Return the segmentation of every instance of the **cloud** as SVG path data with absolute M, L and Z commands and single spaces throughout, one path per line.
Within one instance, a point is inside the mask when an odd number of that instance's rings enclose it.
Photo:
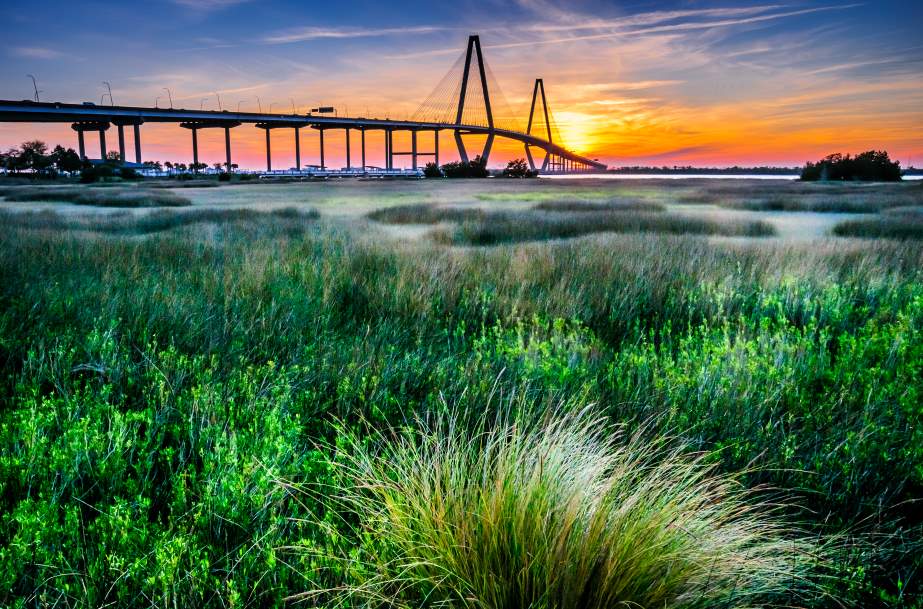
M 40 47 L 15 47 L 10 51 L 17 56 L 35 59 L 43 59 L 48 60 L 61 58 L 65 56 L 65 54 L 52 49 Z
M 539 23 L 524 27 L 528 31 L 546 32 L 620 28 L 644 26 L 687 18 L 722 17 L 734 17 L 744 15 L 753 15 L 781 8 L 785 5 L 763 5 L 750 7 L 701 9 L 665 11 L 653 11 L 615 19 L 594 19 L 587 21 L 583 19 L 577 22 L 567 24 L 553 23 Z
M 636 81 L 600 83 L 591 83 L 577 86 L 582 90 L 589 92 L 612 91 L 632 91 L 648 89 L 665 86 L 669 86 L 682 84 L 686 81 L 678 80 L 646 80 L 644 81 Z
M 491 45 L 484 47 L 496 49 L 540 45 L 559 44 L 575 42 L 599 40 L 611 38 L 656 34 L 668 34 L 700 30 L 706 30 L 753 24 L 786 18 L 833 10 L 843 10 L 863 5 L 859 3 L 852 4 L 826 6 L 747 17 L 714 21 L 695 21 L 662 25 L 652 25 L 648 27 L 632 28 L 594 34 L 581 35 L 559 38 Z
M 262 41 L 267 44 L 286 44 L 323 39 L 347 39 L 388 36 L 402 34 L 425 34 L 443 31 L 447 28 L 432 26 L 414 26 L 399 28 L 334 28 L 304 27 L 285 31 L 265 37 Z
M 589 103 L 593 105 L 606 106 L 633 106 L 642 105 L 659 102 L 659 98 L 628 98 L 624 99 L 601 99 L 593 100 Z
M 660 11 L 641 14 L 619 20 L 593 21 L 585 23 L 554 25 L 535 24 L 523 27 L 519 31 L 530 33 L 575 32 L 591 29 L 601 29 L 606 31 L 590 34 L 577 34 L 548 38 L 536 38 L 512 42 L 484 45 L 483 48 L 496 50 L 595 41 L 615 38 L 642 37 L 653 35 L 681 35 L 688 32 L 703 30 L 711 30 L 766 22 L 822 12 L 848 9 L 863 6 L 863 3 L 851 3 L 753 15 L 752 12 L 765 12 L 779 7 L 781 5 L 769 5 L 736 9 L 710 9 L 675 11 Z M 443 48 L 388 56 L 387 59 L 409 59 L 427 56 L 450 55 L 458 52 L 458 48 Z M 679 23 L 663 23 L 683 18 L 700 16 L 729 17 L 725 19 L 706 21 L 691 20 Z
M 175 4 L 188 9 L 200 11 L 210 11 L 219 10 L 245 3 L 251 0 L 172 0 Z

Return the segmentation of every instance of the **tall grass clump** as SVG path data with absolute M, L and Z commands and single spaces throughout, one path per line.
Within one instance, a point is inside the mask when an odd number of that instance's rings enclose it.
M 340 457 L 330 461 L 344 482 L 339 500 L 371 544 L 368 567 L 342 592 L 346 605 L 357 597 L 398 607 L 444 606 L 498 609 L 721 608 L 788 604 L 805 594 L 819 594 L 818 568 L 827 549 L 780 519 L 776 509 L 760 503 L 730 475 L 722 475 L 702 457 L 641 434 L 630 436 L 588 411 L 554 411 L 541 417 L 526 415 L 483 417 L 490 423 L 467 424 L 461 416 L 439 415 L 402 432 L 355 433 L 342 429 Z

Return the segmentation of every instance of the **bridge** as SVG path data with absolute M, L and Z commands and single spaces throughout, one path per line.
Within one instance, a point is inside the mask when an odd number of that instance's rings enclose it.
M 361 133 L 360 173 L 368 168 L 366 156 L 366 131 L 379 131 L 384 135 L 384 172 L 394 171 L 394 156 L 410 155 L 414 171 L 418 169 L 422 156 L 439 164 L 439 132 L 453 131 L 460 160 L 465 163 L 470 161 L 463 135 L 487 136 L 479 158 L 486 166 L 495 138 L 504 138 L 522 143 L 530 167 L 541 173 L 573 173 L 606 170 L 606 165 L 567 149 L 563 146 L 546 99 L 543 79 L 535 79 L 527 124 L 523 126 L 509 109 L 496 85 L 503 110 L 498 112 L 496 98 L 492 103 L 490 82 L 492 75 L 483 57 L 479 36 L 471 35 L 464 54 L 410 119 L 324 116 L 320 114 L 288 114 L 175 109 L 161 108 L 31 101 L 0 100 L 0 122 L 69 123 L 77 135 L 79 156 L 86 159 L 85 132 L 98 133 L 101 159 L 107 156 L 106 132 L 114 125 L 117 131 L 119 160 L 126 162 L 125 127 L 133 129 L 134 163 L 141 165 L 141 126 L 146 123 L 175 123 L 191 132 L 193 164 L 199 167 L 198 130 L 212 128 L 224 130 L 226 170 L 232 169 L 231 129 L 247 124 L 266 130 L 266 171 L 272 172 L 270 131 L 274 129 L 293 129 L 296 171 L 302 171 L 300 128 L 312 128 L 319 132 L 319 169 L 326 172 L 324 133 L 329 130 L 345 130 L 347 172 L 356 175 L 352 160 L 351 131 Z M 410 132 L 410 150 L 395 151 L 393 134 L 398 131 Z M 432 149 L 421 150 L 417 135 L 422 133 L 432 133 Z M 540 165 L 536 165 L 533 148 L 544 152 Z

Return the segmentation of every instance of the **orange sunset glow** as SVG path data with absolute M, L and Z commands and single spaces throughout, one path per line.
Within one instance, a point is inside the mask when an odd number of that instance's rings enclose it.
M 638 10 L 611 4 L 577 3 L 567 8 L 542 2 L 520 1 L 487 26 L 475 8 L 459 16 L 441 8 L 407 6 L 405 23 L 392 14 L 390 24 L 345 24 L 335 9 L 321 20 L 277 9 L 242 2 L 188 2 L 176 2 L 168 30 L 150 19 L 134 16 L 139 37 L 128 38 L 132 23 L 105 34 L 115 47 L 132 49 L 134 60 L 90 46 L 61 22 L 53 43 L 38 45 L 26 35 L 35 18 L 27 9 L 11 13 L 0 83 L 6 100 L 32 97 L 28 74 L 36 74 L 44 101 L 100 102 L 101 79 L 112 83 L 114 100 L 123 105 L 168 107 L 168 89 L 175 107 L 218 110 L 219 97 L 224 109 L 284 113 L 330 104 L 340 116 L 410 118 L 458 60 L 469 32 L 480 32 L 486 62 L 511 112 L 525 125 L 534 77 L 544 78 L 549 106 L 564 146 L 613 166 L 639 164 L 740 165 L 796 165 L 831 152 L 885 149 L 905 164 L 923 158 L 923 75 L 920 46 L 907 29 L 907 12 L 918 13 L 920 7 L 894 3 L 886 11 L 855 3 L 778 5 L 769 4 L 661 6 Z M 188 161 L 191 146 L 187 132 L 165 125 L 144 126 L 145 159 Z M 74 147 L 74 133 L 65 125 L 1 124 L 0 149 L 14 146 L 28 137 Z M 241 167 L 259 167 L 265 160 L 263 132 L 245 127 L 233 130 L 235 157 Z M 219 130 L 200 133 L 201 158 L 206 163 L 221 162 L 224 143 Z M 278 167 L 287 167 L 295 161 L 291 133 L 273 132 L 272 145 Z M 498 138 L 491 161 L 495 165 L 524 154 L 520 143 Z M 327 162 L 335 167 L 345 162 L 343 133 L 328 134 Z M 316 162 L 317 133 L 307 128 L 302 135 L 306 163 Z M 368 133 L 369 164 L 380 163 L 384 149 L 380 134 Z M 456 154 L 451 134 L 443 131 L 439 145 L 446 159 Z M 397 135 L 396 148 L 409 147 L 406 133 Z M 425 135 L 420 146 L 432 146 Z

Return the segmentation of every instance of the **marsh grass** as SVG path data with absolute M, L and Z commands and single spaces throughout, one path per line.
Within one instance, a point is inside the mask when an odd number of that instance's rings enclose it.
M 22 187 L 8 189 L 4 194 L 7 201 L 18 202 L 65 202 L 81 205 L 105 207 L 135 208 L 152 207 L 179 207 L 191 205 L 191 200 L 170 190 L 153 190 L 145 188 L 97 187 Z
M 661 205 L 644 201 L 631 201 L 579 202 L 558 200 L 541 202 L 531 210 L 513 211 L 489 210 L 473 207 L 446 207 L 427 204 L 399 205 L 373 211 L 366 216 L 375 221 L 392 224 L 449 224 L 450 226 L 436 228 L 428 234 L 436 242 L 446 244 L 490 245 L 500 243 L 570 238 L 593 233 L 612 232 L 655 232 L 660 233 L 762 237 L 775 234 L 774 227 L 762 221 L 732 220 L 718 221 L 666 213 Z
M 874 239 L 923 240 L 923 213 L 917 208 L 913 212 L 907 211 L 903 213 L 884 214 L 880 216 L 866 219 L 842 221 L 834 226 L 833 233 L 838 236 Z
M 307 590 L 343 589 L 376 565 L 342 560 L 374 543 L 333 497 L 348 486 L 318 446 L 348 446 L 332 419 L 362 434 L 366 425 L 419 443 L 440 429 L 435 412 L 483 412 L 493 396 L 518 394 L 533 413 L 561 403 L 597 404 L 601 416 L 632 426 L 650 420 L 652 435 L 682 433 L 679 442 L 749 490 L 769 485 L 797 501 L 780 505 L 779 522 L 799 522 L 823 540 L 864 525 L 878 541 L 833 567 L 843 606 L 917 608 L 921 597 L 923 454 L 920 396 L 923 390 L 923 250 L 912 241 L 831 239 L 805 244 L 771 240 L 715 240 L 674 234 L 597 234 L 583 239 L 524 243 L 500 248 L 454 248 L 423 241 L 395 243 L 359 226 L 221 209 L 237 220 L 200 223 L 147 235 L 72 229 L 72 214 L 3 215 L 0 233 L 0 372 L 0 606 L 282 607 L 285 597 Z M 308 499 L 291 491 L 281 479 L 328 491 Z M 788 604 L 824 607 L 810 590 Z M 747 509 L 766 507 L 762 495 L 747 495 Z M 368 433 L 370 455 L 384 450 Z M 432 423 L 414 434 L 417 416 Z M 299 555 L 282 554 L 280 547 L 302 548 Z M 534 502 L 536 513 L 556 513 Z
M 686 447 L 640 433 L 630 436 L 590 410 L 485 416 L 438 415 L 417 422 L 410 431 L 342 428 L 338 447 L 330 447 L 330 465 L 345 481 L 337 497 L 347 518 L 358 524 L 356 537 L 375 540 L 364 557 L 370 567 L 340 593 L 342 605 L 353 606 L 359 598 L 400 606 L 444 606 L 499 609 L 608 609 L 612 607 L 715 608 L 790 604 L 795 598 L 824 596 L 819 576 L 831 555 L 832 541 L 822 542 L 786 522 L 779 502 L 764 503 L 733 476 L 720 474 L 704 455 L 694 455 Z
M 588 212 L 611 211 L 637 211 L 654 212 L 666 210 L 664 205 L 654 202 L 637 199 L 615 199 L 608 201 L 581 201 L 564 199 L 556 201 L 542 201 L 531 208 L 539 211 L 562 212 Z
M 726 182 L 701 187 L 693 191 L 679 194 L 677 203 L 709 204 L 731 209 L 739 209 L 753 211 L 778 211 L 832 213 L 876 213 L 890 208 L 923 204 L 923 190 L 913 184 L 807 184 L 798 182 L 782 183 L 772 183 L 757 186 L 746 182 L 739 184 Z
M 656 233 L 759 237 L 775 235 L 775 230 L 770 224 L 760 221 L 736 220 L 716 221 L 660 212 L 636 212 L 619 210 L 610 211 L 575 212 L 567 214 L 529 211 L 523 212 L 489 212 L 478 219 L 465 221 L 455 226 L 434 229 L 429 236 L 436 242 L 446 244 L 487 246 L 496 244 L 571 238 L 589 234 L 610 232 L 621 233 L 651 232 Z
M 307 223 L 317 219 L 319 215 L 315 209 L 290 207 L 264 211 L 240 208 L 224 209 L 206 208 L 183 211 L 158 210 L 143 214 L 125 212 L 106 215 L 97 214 L 78 216 L 59 214 L 51 210 L 18 212 L 0 210 L 0 225 L 37 230 L 59 230 L 82 231 L 115 234 L 150 234 L 192 225 L 208 223 L 258 223 L 264 219 L 274 219 L 287 223 L 290 228 L 302 227 Z
M 436 224 L 442 222 L 459 222 L 483 217 L 487 212 L 483 209 L 471 207 L 448 207 L 429 204 L 406 204 L 387 207 L 370 212 L 366 217 L 375 221 L 390 224 Z

